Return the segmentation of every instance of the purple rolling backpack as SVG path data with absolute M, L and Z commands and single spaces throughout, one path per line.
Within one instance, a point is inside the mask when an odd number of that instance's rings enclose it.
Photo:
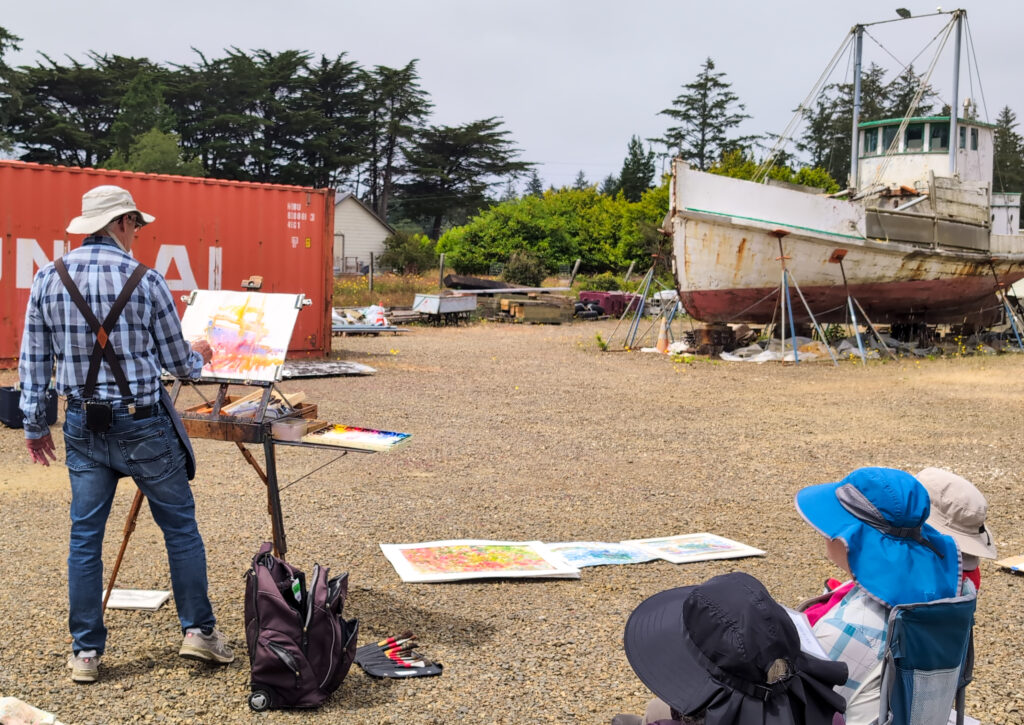
M 278 708 L 309 708 L 318 706 L 338 688 L 351 667 L 357 647 L 357 619 L 344 620 L 343 611 L 348 591 L 348 573 L 329 578 L 329 569 L 315 563 L 307 589 L 305 573 L 271 554 L 271 543 L 264 542 L 253 560 L 251 569 L 247 572 L 244 611 L 246 638 L 251 668 L 249 706 L 256 711 Z

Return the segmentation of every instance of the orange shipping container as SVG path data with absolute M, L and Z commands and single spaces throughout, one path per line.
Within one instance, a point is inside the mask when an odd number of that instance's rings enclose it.
M 132 250 L 137 259 L 163 274 L 176 298 L 195 289 L 241 289 L 241 282 L 253 275 L 263 276 L 263 292 L 302 293 L 313 302 L 300 311 L 289 348 L 292 356 L 323 356 L 330 352 L 333 287 L 332 267 L 334 194 L 332 190 L 164 175 L 52 166 L 0 160 L 0 363 L 16 364 L 31 281 L 40 268 L 84 240 L 82 235 L 68 235 L 64 230 L 69 220 L 81 213 L 81 194 L 97 185 L 114 184 L 129 189 L 139 208 L 156 216 L 156 222 L 141 229 Z M 178 301 L 180 316 L 185 303 Z

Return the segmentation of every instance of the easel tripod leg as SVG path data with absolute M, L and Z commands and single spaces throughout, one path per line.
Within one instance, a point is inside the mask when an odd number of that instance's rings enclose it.
M 272 532 L 275 554 L 279 558 L 284 559 L 287 550 L 276 470 L 275 450 L 272 437 L 268 435 L 263 440 L 266 468 L 266 478 L 268 501 L 268 507 L 271 518 Z
M 140 511 L 143 498 L 143 494 L 141 490 L 137 489 L 131 505 L 127 520 L 123 532 L 123 537 L 119 551 L 111 572 L 102 604 L 102 611 L 105 611 L 109 598 L 114 587 L 115 581 L 126 550 L 129 539 L 135 528 L 138 515 Z

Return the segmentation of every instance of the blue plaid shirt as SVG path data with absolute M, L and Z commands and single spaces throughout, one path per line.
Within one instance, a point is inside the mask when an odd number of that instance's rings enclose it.
M 89 360 L 96 338 L 88 323 L 75 305 L 51 262 L 34 277 L 27 308 L 19 361 L 19 373 L 22 390 L 20 405 L 25 417 L 24 426 L 26 438 L 39 438 L 49 433 L 45 417 L 45 394 L 56 358 L 56 391 L 63 396 L 83 398 Z M 137 405 L 144 406 L 158 402 L 162 368 L 177 377 L 197 378 L 202 370 L 202 357 L 185 341 L 171 294 L 163 277 L 154 270 L 148 270 L 129 299 L 110 336 Z M 102 322 L 137 263 L 109 237 L 96 235 L 87 238 L 82 246 L 64 256 L 68 271 L 96 316 Z M 123 403 L 122 396 L 108 364 L 102 360 L 94 397 Z

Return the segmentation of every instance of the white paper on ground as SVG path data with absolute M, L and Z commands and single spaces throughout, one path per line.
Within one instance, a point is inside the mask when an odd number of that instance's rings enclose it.
M 107 603 L 107 608 L 116 609 L 128 609 L 154 611 L 158 610 L 170 597 L 170 592 L 161 590 L 135 590 L 114 588 Z

